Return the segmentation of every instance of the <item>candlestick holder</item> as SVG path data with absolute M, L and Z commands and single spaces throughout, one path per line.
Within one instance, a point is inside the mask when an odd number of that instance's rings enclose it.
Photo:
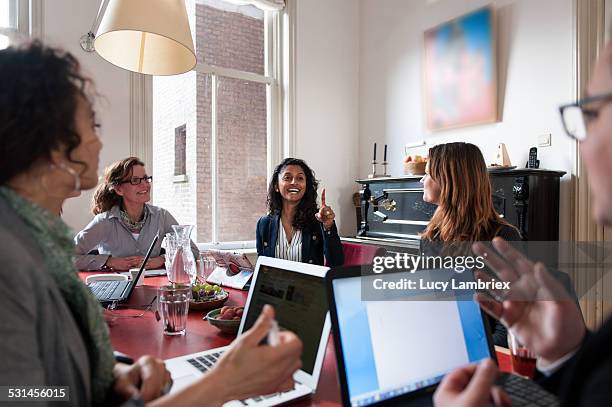
M 387 169 L 388 163 L 386 160 L 382 163 L 383 167 L 383 174 L 380 176 L 384 177 L 388 177 L 389 175 L 387 173 Z
M 384 166 L 384 174 L 378 174 L 377 171 L 377 166 L 378 162 L 374 160 L 371 162 L 372 166 L 372 173 L 367 175 L 370 180 L 371 179 L 375 178 L 386 177 L 386 169 L 387 163 L 386 161 L 381 164 Z

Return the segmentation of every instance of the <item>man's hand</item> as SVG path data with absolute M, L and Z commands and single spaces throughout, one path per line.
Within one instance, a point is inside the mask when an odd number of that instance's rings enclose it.
M 484 256 L 487 266 L 496 273 L 500 279 L 511 283 L 510 291 L 498 301 L 479 293 L 475 297 L 485 311 L 502 322 L 524 345 L 547 362 L 553 362 L 578 348 L 585 334 L 586 330 L 580 310 L 562 285 L 546 271 L 545 266 L 541 263 L 534 264 L 501 238 L 494 238 L 493 243 L 497 253 L 481 243 L 475 243 L 472 248 L 477 255 Z M 486 279 L 482 272 L 479 277 Z
M 511 406 L 511 402 L 510 397 L 499 387 L 493 385 L 498 375 L 498 370 L 492 360 L 489 359 L 482 362 L 478 365 L 474 364 L 460 368 L 448 374 L 442 381 L 434 395 L 434 405 L 437 407 L 444 407 L 448 406 L 459 407 Z

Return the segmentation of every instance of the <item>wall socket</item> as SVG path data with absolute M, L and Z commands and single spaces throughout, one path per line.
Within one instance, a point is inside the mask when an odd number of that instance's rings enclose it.
M 547 147 L 551 146 L 551 134 L 544 134 L 538 136 L 538 147 Z

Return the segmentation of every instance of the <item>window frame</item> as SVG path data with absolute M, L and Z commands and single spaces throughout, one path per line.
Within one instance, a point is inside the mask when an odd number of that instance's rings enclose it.
M 10 24 L 15 25 L 10 27 L 0 27 L 0 34 L 9 38 L 8 46 L 15 45 L 31 36 L 31 18 L 35 17 L 30 14 L 30 0 L 9 0 L 9 16 L 12 16 Z M 33 4 L 32 10 L 36 9 Z
M 294 154 L 294 103 L 293 86 L 294 70 L 295 0 L 287 0 L 285 9 L 278 11 L 264 11 L 264 36 L 265 68 L 264 75 L 201 63 L 196 64 L 192 71 L 210 75 L 211 81 L 211 191 L 211 211 L 212 215 L 211 232 L 213 238 L 211 242 L 198 242 L 199 249 L 255 249 L 256 244 L 255 240 L 218 242 L 218 204 L 216 144 L 218 139 L 216 110 L 217 84 L 219 76 L 267 84 L 267 184 L 270 179 L 275 166 L 282 158 Z M 151 76 L 131 73 L 131 115 L 130 137 L 131 154 L 138 156 L 152 157 L 153 133 L 152 125 L 153 121 L 152 112 L 153 97 Z

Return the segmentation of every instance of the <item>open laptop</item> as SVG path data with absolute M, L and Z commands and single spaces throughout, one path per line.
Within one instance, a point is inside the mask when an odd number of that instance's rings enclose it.
M 124 302 L 128 300 L 132 292 L 145 268 L 154 247 L 159 237 L 158 233 L 154 238 L 147 252 L 136 276 L 129 281 L 121 280 L 95 281 L 88 284 L 89 288 L 96 297 L 101 303 L 120 302 Z
M 287 392 L 261 396 L 245 400 L 228 402 L 225 406 L 243 406 L 247 405 L 272 406 L 312 394 L 316 391 L 331 327 L 327 303 L 324 278 L 329 268 L 259 256 L 238 333 L 240 335 L 249 329 L 255 322 L 265 304 L 274 305 L 277 322 L 280 328 L 294 332 L 303 341 L 302 368 L 294 374 L 295 388 Z M 192 383 L 211 368 L 227 347 L 223 347 L 171 359 L 165 361 L 166 367 L 170 372 L 174 383 L 171 391 L 176 391 Z
M 447 291 L 426 296 L 421 293 L 398 290 L 372 300 L 378 295 L 366 290 L 374 285 L 376 279 L 391 278 L 395 281 L 425 279 L 438 279 L 442 275 L 449 279 L 457 277 L 464 281 L 473 279 L 469 271 L 460 275 L 448 270 L 433 270 L 446 273 L 432 278 L 432 272 L 424 272 L 418 277 L 409 273 L 394 273 L 394 278 L 384 274 L 371 275 L 371 271 L 358 267 L 334 268 L 327 275 L 326 280 L 343 406 L 398 405 L 432 405 L 432 393 L 446 374 L 462 366 L 489 358 L 496 360 L 488 325 L 479 306 L 473 299 L 473 293 Z M 499 382 L 509 394 L 515 406 L 555 405 L 557 398 L 533 382 L 514 375 L 503 375 Z

